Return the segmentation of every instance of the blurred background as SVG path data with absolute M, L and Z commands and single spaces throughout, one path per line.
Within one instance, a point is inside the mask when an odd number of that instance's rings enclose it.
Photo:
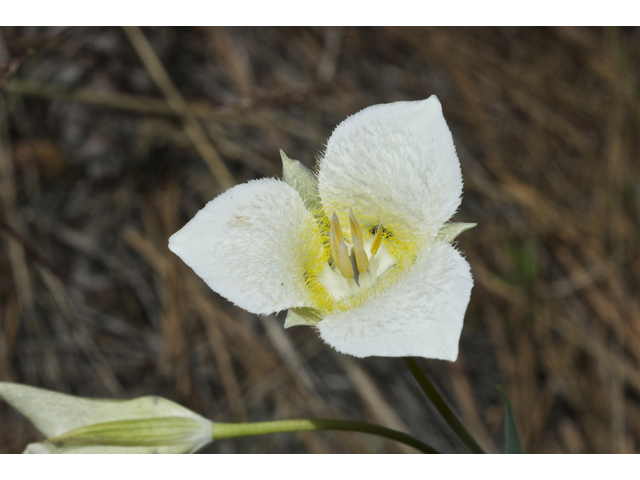
M 503 447 L 503 411 L 496 384 L 504 384 L 514 405 L 525 451 L 543 453 L 640 452 L 640 208 L 639 115 L 640 29 L 429 28 L 151 28 L 0 28 L 0 378 L 81 396 L 115 398 L 160 394 L 218 422 L 261 421 L 290 418 L 344 418 L 365 420 L 409 432 L 447 453 L 466 451 L 422 395 L 400 358 L 355 359 L 332 352 L 310 328 L 283 329 L 284 314 L 260 318 L 233 306 L 212 291 L 167 248 L 167 239 L 209 201 L 234 183 L 281 174 L 279 148 L 311 167 L 335 125 L 370 104 L 438 97 L 457 146 L 465 184 L 464 200 L 454 221 L 479 223 L 458 239 L 476 277 L 457 362 L 419 361 L 484 448 L 495 453 Z M 209 452 L 401 453 L 412 449 L 360 433 L 287 434 L 221 441 L 205 449 Z M 16 453 L 42 437 L 22 416 L 0 403 L 0 453 Z

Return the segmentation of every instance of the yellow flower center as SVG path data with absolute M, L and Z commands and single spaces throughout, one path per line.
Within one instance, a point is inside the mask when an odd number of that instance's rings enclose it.
M 344 234 L 337 215 L 334 213 L 330 221 L 325 220 L 315 225 L 324 232 L 322 254 L 311 259 L 306 270 L 307 283 L 315 308 L 327 314 L 338 310 L 347 310 L 356 306 L 369 297 L 374 295 L 397 275 L 390 274 L 389 270 L 396 270 L 407 262 L 400 261 L 408 249 L 397 247 L 402 245 L 382 223 L 363 229 L 352 211 L 349 216 L 350 242 Z

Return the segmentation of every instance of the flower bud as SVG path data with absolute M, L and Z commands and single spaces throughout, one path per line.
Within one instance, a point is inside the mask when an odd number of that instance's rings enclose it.
M 152 396 L 128 400 L 104 400 L 81 398 L 32 387 L 11 383 L 0 382 L 0 397 L 27 417 L 47 438 L 46 442 L 29 444 L 23 453 L 191 453 L 201 448 L 212 441 L 212 422 L 177 404 L 163 398 Z

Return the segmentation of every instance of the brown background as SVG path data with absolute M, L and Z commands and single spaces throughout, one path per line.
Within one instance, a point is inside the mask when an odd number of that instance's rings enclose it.
M 465 184 L 464 200 L 455 220 L 479 224 L 459 238 L 476 280 L 456 362 L 420 361 L 487 450 L 501 450 L 503 413 L 496 384 L 506 385 L 515 408 L 526 452 L 636 452 L 640 451 L 639 118 L 639 29 L 200 28 L 152 28 L 129 34 L 118 28 L 0 28 L 0 378 L 84 396 L 125 398 L 159 393 L 219 422 L 310 417 L 362 419 L 409 431 L 444 451 L 465 451 L 426 402 L 399 358 L 352 359 L 335 353 L 309 328 L 282 329 L 283 316 L 259 318 L 234 307 L 212 291 L 167 249 L 167 238 L 228 185 L 280 173 L 279 148 L 310 166 L 333 129 L 344 118 L 371 104 L 438 96 L 457 145 Z M 356 433 L 301 433 L 217 442 L 209 452 L 403 452 L 411 449 Z M 18 452 L 41 435 L 4 403 L 0 407 L 0 452 Z

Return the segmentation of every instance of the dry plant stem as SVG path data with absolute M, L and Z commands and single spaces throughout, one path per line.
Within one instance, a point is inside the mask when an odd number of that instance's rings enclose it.
M 53 47 L 55 43 L 76 27 L 70 26 L 61 29 L 56 33 L 42 40 L 39 44 L 28 49 L 28 51 L 16 58 L 10 59 L 4 63 L 0 63 L 0 93 L 3 93 L 5 86 L 24 62 L 38 53 L 47 46 Z
M 431 454 L 439 453 L 435 449 L 407 434 L 380 426 L 358 421 L 321 419 L 296 419 L 279 421 L 247 423 L 214 423 L 212 430 L 214 440 L 229 438 L 262 435 L 267 434 L 306 431 L 334 430 L 362 432 L 387 438 L 410 446 L 424 453 Z
M 404 357 L 403 360 L 422 389 L 432 403 L 448 424 L 457 435 L 473 453 L 485 453 L 449 407 L 439 393 L 435 387 L 421 369 L 415 359 L 411 357 Z
M 4 88 L 7 93 L 18 95 L 33 96 L 48 99 L 56 99 L 115 109 L 123 109 L 145 114 L 151 114 L 181 116 L 165 100 L 147 96 L 135 95 L 117 92 L 103 92 L 90 88 L 83 88 L 72 90 L 50 85 L 41 84 L 26 80 L 13 78 Z M 190 104 L 189 107 L 197 117 L 209 119 L 212 115 L 215 119 L 215 114 L 209 109 Z
M 217 181 L 225 189 L 232 187 L 235 183 L 233 176 L 224 164 L 217 151 L 211 143 L 199 122 L 187 103 L 173 83 L 152 47 L 142 32 L 138 27 L 123 27 L 124 30 L 157 86 L 162 90 L 172 109 L 183 117 L 185 131 L 198 151 L 203 157 Z

